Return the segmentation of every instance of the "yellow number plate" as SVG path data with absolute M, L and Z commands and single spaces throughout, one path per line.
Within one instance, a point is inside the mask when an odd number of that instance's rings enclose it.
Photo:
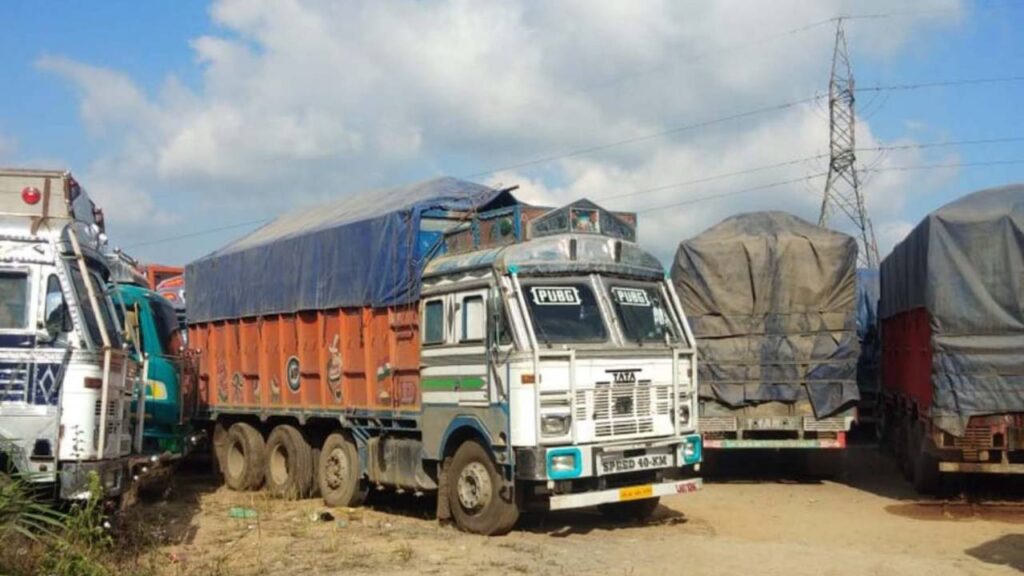
M 622 501 L 638 500 L 653 497 L 653 487 L 650 485 L 642 485 L 623 488 L 619 489 L 619 500 Z

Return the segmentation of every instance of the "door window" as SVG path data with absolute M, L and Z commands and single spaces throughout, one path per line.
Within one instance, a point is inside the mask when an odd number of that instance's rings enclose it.
M 461 309 L 462 313 L 462 326 L 460 342 L 478 342 L 484 340 L 486 325 L 486 315 L 483 296 L 481 295 L 463 297 Z
M 426 302 L 424 306 L 422 342 L 427 345 L 436 344 L 440 344 L 444 342 L 444 304 L 442 300 L 437 299 Z
M 0 272 L 0 329 L 22 329 L 27 327 L 27 303 L 28 281 L 27 274 L 20 272 Z

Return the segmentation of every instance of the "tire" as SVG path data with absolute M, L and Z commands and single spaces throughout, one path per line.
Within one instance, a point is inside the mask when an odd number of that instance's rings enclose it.
M 448 468 L 447 496 L 452 515 L 458 527 L 467 532 L 489 536 L 506 534 L 512 529 L 518 519 L 519 511 L 511 490 L 498 470 L 489 452 L 476 440 L 469 440 L 460 445 L 456 451 Z
M 274 428 L 266 442 L 265 469 L 265 483 L 272 496 L 287 499 L 300 499 L 310 496 L 313 484 L 313 462 L 312 449 L 300 431 L 293 426 L 283 424 Z
M 607 519 L 618 522 L 628 522 L 632 521 L 643 522 L 650 518 L 651 516 L 659 506 L 660 498 L 656 497 L 647 499 L 623 502 L 604 504 L 598 506 L 598 511 Z
M 368 485 L 362 478 L 358 450 L 353 442 L 340 433 L 332 433 L 325 440 L 320 450 L 316 476 L 320 494 L 326 506 L 334 507 L 356 507 L 364 502 L 368 492 Z
M 213 468 L 213 472 L 223 478 L 228 439 L 228 434 L 227 429 L 222 422 L 217 422 L 214 426 L 212 436 Z
M 939 495 L 942 484 L 938 458 L 929 452 L 927 448 L 928 443 L 926 438 L 923 424 L 918 423 L 915 427 L 914 436 L 918 451 L 915 456 L 912 476 L 912 480 L 915 489 L 919 494 L 933 496 Z
M 258 490 L 262 485 L 264 480 L 265 458 L 265 442 L 259 431 L 247 423 L 240 422 L 231 426 L 227 434 L 227 443 L 225 447 L 224 471 L 225 481 L 229 488 L 238 491 Z

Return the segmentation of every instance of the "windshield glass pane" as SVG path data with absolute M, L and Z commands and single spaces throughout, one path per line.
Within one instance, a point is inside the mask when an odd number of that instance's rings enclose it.
M 73 261 L 68 267 L 79 305 L 90 339 L 97 348 L 103 347 L 103 342 L 96 314 L 79 268 Z M 93 289 L 97 291 L 97 296 L 101 310 L 102 321 L 106 328 L 112 347 L 117 348 L 121 347 L 120 328 L 115 319 L 106 291 L 106 286 L 101 278 L 93 271 L 90 275 L 93 285 Z
M 27 327 L 27 274 L 15 272 L 0 272 L 0 329 L 21 329 Z
M 174 308 L 162 297 L 151 297 L 148 298 L 153 315 L 153 320 L 160 342 L 161 352 L 164 354 L 172 354 L 181 344 L 177 339 L 180 326 L 179 326 Z
M 534 285 L 525 287 L 527 302 L 538 341 L 544 344 L 578 342 L 599 342 L 607 339 L 605 326 L 595 296 L 588 285 L 581 283 L 567 283 L 556 285 Z
M 634 342 L 664 342 L 667 334 L 669 341 L 676 341 L 678 337 L 660 290 L 655 286 L 614 286 L 610 288 L 613 305 L 621 325 L 625 339 Z

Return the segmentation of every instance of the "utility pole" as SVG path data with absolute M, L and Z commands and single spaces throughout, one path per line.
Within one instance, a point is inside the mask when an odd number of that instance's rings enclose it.
M 860 245 L 858 265 L 876 270 L 879 265 L 879 256 L 872 224 L 866 210 L 856 167 L 855 144 L 855 100 L 854 79 L 848 54 L 843 19 L 838 19 L 829 87 L 830 146 L 829 169 L 818 224 L 824 227 L 828 225 L 830 217 L 837 210 L 849 217 L 857 231 L 857 238 Z

